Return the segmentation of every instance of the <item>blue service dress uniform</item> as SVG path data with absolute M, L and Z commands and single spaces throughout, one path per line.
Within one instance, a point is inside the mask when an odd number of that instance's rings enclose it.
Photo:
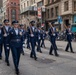
M 26 41 L 27 47 L 29 50 L 30 48 L 30 38 L 28 30 L 29 30 L 27 27 L 26 35 L 27 43 Z
M 52 26 L 49 30 L 48 35 L 49 33 L 51 45 L 49 54 L 52 55 L 53 55 L 52 52 L 54 49 L 55 56 L 59 56 L 57 52 L 56 39 L 57 35 L 55 30 L 57 30 L 53 27 Z
M 22 53 L 24 56 L 23 44 L 25 43 L 26 35 L 26 31 L 24 29 L 20 29 L 22 33 L 22 39 L 23 37 L 22 44 Z
M 28 30 L 30 38 L 31 48 L 32 49 L 30 55 L 31 58 L 35 57 L 34 58 L 36 61 L 37 59 L 35 50 L 36 42 L 36 30 L 35 32 L 36 28 L 35 26 L 30 26 Z
M 41 53 L 42 53 L 40 45 L 41 41 L 41 31 L 42 30 L 38 29 L 37 34 L 37 41 L 38 45 L 37 46 L 37 51 Z
M 69 29 L 66 29 L 66 35 L 68 43 L 66 47 L 65 51 L 68 51 L 69 47 L 70 47 L 71 52 L 74 53 L 73 51 L 72 44 L 71 43 L 73 38 L 73 34 L 71 30 L 71 28 L 67 28 Z
M 45 43 L 44 43 L 46 35 L 45 31 L 43 30 L 42 29 L 41 36 L 41 47 L 45 47 Z
M 10 38 L 9 33 L 11 29 L 11 27 L 9 26 L 3 26 L 3 35 L 4 39 L 3 37 L 4 41 L 3 39 L 4 45 L 5 56 L 5 60 L 7 64 L 8 66 L 9 64 L 9 57 L 10 49 L 9 40 Z
M 3 31 L 1 27 L 0 30 L 0 59 L 2 59 L 2 53 L 3 41 Z
M 21 51 L 22 45 L 22 39 L 23 41 L 22 35 L 20 29 L 16 28 L 17 29 L 13 28 L 10 32 L 10 45 L 12 53 L 13 60 L 16 71 L 17 72 L 19 72 L 19 67 L 18 69 L 19 64 Z

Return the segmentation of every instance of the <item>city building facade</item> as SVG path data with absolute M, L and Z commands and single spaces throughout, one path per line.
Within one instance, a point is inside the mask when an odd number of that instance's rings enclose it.
M 64 24 L 68 25 L 68 23 L 70 23 L 72 27 L 76 27 L 76 0 L 61 0 L 61 14 L 63 21 Z M 64 27 L 63 28 L 64 30 Z
M 46 29 L 47 31 L 49 27 L 48 22 L 55 22 L 56 24 L 57 30 L 60 30 L 61 29 L 61 25 L 57 22 L 58 16 L 60 16 L 61 12 L 61 3 L 60 5 L 61 1 L 62 0 L 44 0 L 44 4 L 46 8 L 46 21 L 45 26 L 46 24 Z
M 57 26 L 58 30 L 63 30 L 64 28 L 63 24 L 67 24 L 66 25 L 69 23 L 72 25 L 76 25 L 76 0 L 44 0 L 44 4 L 46 8 L 46 28 L 48 31 L 48 26 L 49 28 L 48 23 L 49 22 L 55 22 L 56 24 L 56 28 Z M 58 17 L 59 15 L 62 19 L 62 24 L 61 26 L 58 22 Z
M 28 26 L 30 21 L 33 20 L 35 20 L 37 22 L 39 20 L 38 15 L 38 7 L 42 7 L 43 5 L 43 0 L 20 0 L 20 23 L 25 24 Z M 40 21 L 42 22 L 41 18 Z M 41 13 L 42 14 L 42 10 Z M 42 17 L 42 15 L 40 16 Z
M 31 5 L 35 5 L 35 1 L 27 0 L 20 0 L 20 23 L 29 25 L 29 23 L 30 19 L 34 19 L 36 14 L 36 11 L 33 10 L 33 6 L 32 8 Z
M 2 23 L 3 19 L 3 5 L 2 0 L 0 0 L 0 23 Z

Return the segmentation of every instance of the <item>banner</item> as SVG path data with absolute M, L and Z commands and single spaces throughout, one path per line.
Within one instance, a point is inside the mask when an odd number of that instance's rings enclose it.
M 38 18 L 41 19 L 42 17 L 42 10 L 40 6 L 38 9 Z

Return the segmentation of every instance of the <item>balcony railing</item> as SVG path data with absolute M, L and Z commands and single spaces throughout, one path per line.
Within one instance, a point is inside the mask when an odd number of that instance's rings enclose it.
M 29 11 L 37 11 L 37 7 L 35 6 L 29 6 L 23 9 L 21 9 L 21 14 L 26 12 Z

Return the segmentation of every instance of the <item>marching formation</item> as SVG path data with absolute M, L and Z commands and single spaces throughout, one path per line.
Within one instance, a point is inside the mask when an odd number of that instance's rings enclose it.
M 55 56 L 59 56 L 58 51 L 57 53 L 58 49 L 56 43 L 56 39 L 58 36 L 58 34 L 55 27 L 54 22 L 50 23 L 49 24 L 50 27 L 49 28 L 48 33 L 45 32 L 44 27 L 42 27 L 38 24 L 36 27 L 35 22 L 36 21 L 32 21 L 30 22 L 28 28 L 27 26 L 27 31 L 25 28 L 23 24 L 19 24 L 19 22 L 15 20 L 15 21 L 12 22 L 12 25 L 9 24 L 9 20 L 7 19 L 5 19 L 4 22 L 3 26 L 1 23 L 0 26 L 0 59 L 2 59 L 2 52 L 4 47 L 5 55 L 5 61 L 7 65 L 7 66 L 11 66 L 10 65 L 9 59 L 10 51 L 12 52 L 12 56 L 15 69 L 17 75 L 19 75 L 19 66 L 20 56 L 21 54 L 25 55 L 25 53 L 23 49 L 25 46 L 23 46 L 25 43 L 26 38 L 27 40 L 26 44 L 28 49 L 31 49 L 30 58 L 34 58 L 36 61 L 37 59 L 36 51 L 42 53 L 41 47 L 46 48 L 45 44 L 44 42 L 47 35 L 49 36 L 49 40 L 51 44 L 49 54 L 52 55 L 53 55 L 53 49 L 54 51 Z M 66 51 L 68 52 L 68 48 L 70 47 L 71 52 L 74 53 L 73 51 L 72 44 L 71 44 L 73 36 L 74 36 L 71 30 L 70 24 L 67 25 L 69 26 L 64 25 L 66 29 L 66 34 L 67 42 L 68 42 L 67 46 L 65 50 Z

